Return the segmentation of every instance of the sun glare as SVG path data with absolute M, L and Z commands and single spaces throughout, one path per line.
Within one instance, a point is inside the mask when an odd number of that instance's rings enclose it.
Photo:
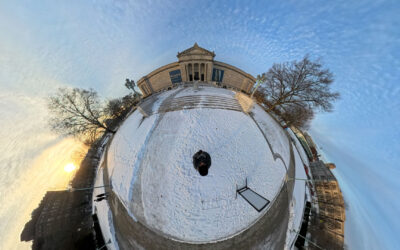
M 76 166 L 72 163 L 68 163 L 70 164 L 65 165 L 64 170 L 67 172 L 71 172 L 75 170 L 76 168 Z

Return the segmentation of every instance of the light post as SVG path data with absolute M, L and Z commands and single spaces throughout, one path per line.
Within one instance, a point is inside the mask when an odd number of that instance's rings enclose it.
M 259 86 L 265 79 L 265 73 L 261 74 L 263 75 L 258 75 L 257 78 L 256 82 L 256 86 L 251 95 L 250 98 L 253 98 L 254 93 L 255 93 Z

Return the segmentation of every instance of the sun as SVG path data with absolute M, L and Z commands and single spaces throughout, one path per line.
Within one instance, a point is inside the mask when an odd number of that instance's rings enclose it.
M 64 166 L 64 171 L 69 172 L 71 172 L 75 170 L 76 168 L 76 166 L 72 163 L 70 163 Z

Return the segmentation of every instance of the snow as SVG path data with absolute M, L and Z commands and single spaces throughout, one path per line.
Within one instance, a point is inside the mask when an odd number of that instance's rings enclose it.
M 304 180 L 295 180 L 293 194 L 289 209 L 290 216 L 289 219 L 285 249 L 293 249 L 296 238 L 297 240 L 297 235 L 294 231 L 298 232 L 301 226 L 304 212 L 304 208 L 306 200 L 306 193 L 309 197 L 309 191 Z M 288 128 L 287 131 L 291 139 L 295 158 L 295 179 L 308 179 L 304 168 L 304 164 L 308 167 L 309 163 L 306 153 L 300 143 L 296 136 L 291 129 Z
M 306 181 L 302 180 L 295 180 L 293 193 L 292 200 L 290 204 L 290 216 L 288 226 L 285 249 L 292 249 L 295 240 L 297 235 L 294 231 L 299 232 L 302 222 L 304 211 L 305 203 L 306 185 Z M 307 179 L 307 178 L 303 164 L 302 158 L 300 157 L 301 153 L 302 147 L 299 151 L 292 142 L 294 151 L 295 161 L 295 178 L 298 179 Z
M 155 121 L 158 116 L 157 114 L 144 119 L 140 112 L 134 112 L 123 124 L 115 135 L 111 143 L 111 145 L 108 151 L 107 162 L 108 170 L 113 188 L 116 193 L 118 193 L 123 203 L 128 204 L 131 196 L 130 191 L 132 186 L 136 180 L 139 161 L 135 160 L 142 157 L 149 137 Z M 114 171 L 114 168 L 120 166 L 126 166 L 124 171 Z
M 185 88 L 179 92 L 176 96 L 176 97 L 180 97 L 192 95 L 209 95 L 225 97 L 234 97 L 235 93 L 234 91 L 221 88 L 217 88 L 209 86 L 203 85 L 199 85 L 198 90 L 194 90 L 193 88 Z
M 285 132 L 282 128 L 280 124 L 276 121 L 262 109 L 259 105 L 255 105 L 252 111 L 253 116 L 256 121 L 260 126 L 271 145 L 273 152 L 278 153 L 282 157 L 285 164 L 285 168 L 289 167 L 290 157 L 290 149 L 289 140 Z
M 295 147 L 300 155 L 302 162 L 307 166 L 309 166 L 309 161 L 306 153 L 304 149 L 299 140 L 293 131 L 289 128 L 288 127 L 287 131 L 292 139 L 292 142 L 294 142 Z
M 115 231 L 114 229 L 112 216 L 110 208 L 106 200 L 98 202 L 94 201 L 97 195 L 105 193 L 105 188 L 96 188 L 93 193 L 93 203 L 94 211 L 97 215 L 101 229 L 104 240 L 106 243 L 111 239 L 111 243 L 107 245 L 107 249 L 112 250 L 120 250 L 115 236 Z M 104 186 L 103 179 L 103 168 L 101 167 L 98 171 L 96 177 L 95 186 Z M 100 162 L 100 166 L 102 165 Z
M 179 90 L 180 89 L 174 89 L 164 92 L 160 93 L 157 97 L 157 101 L 153 104 L 152 111 L 154 113 L 156 113 L 158 110 L 162 102 L 167 98 Z
M 200 86 L 198 91 L 191 88 L 180 88 L 159 94 L 152 108 L 153 114 L 144 119 L 140 112 L 136 111 L 125 121 L 111 142 L 107 157 L 108 170 L 113 189 L 134 220 L 136 219 L 150 228 L 157 230 L 174 239 L 190 242 L 207 242 L 228 238 L 246 229 L 262 217 L 269 208 L 282 187 L 286 173 L 285 167 L 281 160 L 275 159 L 271 151 L 281 155 L 286 165 L 290 162 L 289 142 L 286 134 L 279 124 L 256 104 L 254 108 L 254 119 L 245 113 L 231 110 L 202 108 L 190 109 L 161 113 L 155 112 L 162 106 L 162 102 L 175 93 L 174 98 L 193 95 L 211 95 L 235 99 L 235 92 L 224 89 Z M 272 202 L 259 213 L 240 196 L 236 196 L 236 188 L 244 185 L 246 179 L 250 188 Z M 203 177 L 193 168 L 192 155 L 200 149 L 209 152 L 213 161 L 208 175 Z M 260 130 L 264 132 L 270 144 L 270 147 Z
M 148 146 L 149 152 L 143 160 L 143 166 L 148 166 L 143 169 L 142 182 L 144 213 L 147 224 L 151 227 L 167 233 L 172 236 L 183 240 L 194 241 L 201 241 L 214 240 L 231 235 L 245 228 L 261 215 L 239 196 L 236 200 L 236 185 L 240 186 L 244 184 L 246 178 L 248 178 L 248 186 L 271 201 L 279 190 L 285 171 L 277 164 L 267 164 L 273 162 L 273 156 L 265 150 L 268 146 L 252 120 L 242 113 L 228 110 L 196 109 L 171 112 L 167 113 L 154 132 Z M 212 165 L 209 171 L 209 175 L 205 177 L 200 176 L 192 166 L 192 155 L 201 149 L 211 154 L 212 160 Z

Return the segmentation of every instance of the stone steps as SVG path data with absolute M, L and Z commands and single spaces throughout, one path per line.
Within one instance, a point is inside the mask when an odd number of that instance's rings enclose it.
M 229 97 L 218 96 L 206 95 L 192 95 L 188 96 L 178 97 L 167 101 L 162 104 L 158 111 L 160 113 L 170 112 L 172 111 L 188 109 L 202 108 L 221 109 L 232 110 L 241 112 L 242 110 L 241 106 L 236 99 Z

